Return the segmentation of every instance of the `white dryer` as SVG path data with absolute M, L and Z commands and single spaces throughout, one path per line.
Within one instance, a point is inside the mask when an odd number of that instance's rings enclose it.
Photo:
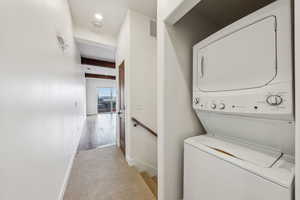
M 228 26 L 195 45 L 193 49 L 193 108 L 208 134 L 185 140 L 184 160 L 184 200 L 190 200 L 289 200 L 293 200 L 294 162 L 294 149 L 293 84 L 292 38 L 292 23 L 291 4 L 290 0 L 279 0 Z
M 293 83 L 292 52 L 291 5 L 290 0 L 279 0 L 255 12 L 228 26 L 200 42 L 193 47 L 193 87 L 194 109 L 201 111 L 211 111 L 220 113 L 278 119 L 283 120 L 293 120 Z

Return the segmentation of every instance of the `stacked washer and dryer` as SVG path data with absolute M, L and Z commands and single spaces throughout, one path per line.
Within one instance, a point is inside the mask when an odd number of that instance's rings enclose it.
M 230 25 L 221 30 L 195 45 L 193 49 L 193 107 L 208 134 L 186 139 L 184 147 L 184 200 L 292 200 L 294 196 L 294 156 L 295 152 L 294 129 L 293 74 L 292 43 L 292 25 L 291 2 L 287 0 L 278 0 Z

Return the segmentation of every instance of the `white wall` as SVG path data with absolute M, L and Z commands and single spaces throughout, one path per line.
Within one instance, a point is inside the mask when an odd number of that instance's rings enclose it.
M 296 107 L 296 137 L 295 142 L 296 140 L 296 185 L 295 189 L 296 193 L 296 200 L 300 200 L 300 148 L 300 2 L 296 0 L 295 1 L 295 17 L 294 15 L 295 23 L 295 78 L 296 84 L 295 82 L 296 99 L 295 103 Z
M 0 64 L 1 68 L 0 79 L 0 97 L 1 101 L 0 110 L 0 200 L 17 200 L 21 199 L 28 200 L 53 200 L 62 199 L 63 191 L 79 140 L 84 121 L 85 100 L 84 77 L 79 65 L 80 59 L 73 40 L 72 25 L 67 0 L 28 0 L 24 1 L 16 0 L 1 0 L 0 5 L 0 22 L 1 26 L 0 41 Z M 68 43 L 68 49 L 64 52 L 59 48 L 55 33 L 60 33 Z
M 183 149 L 184 139 L 204 132 L 204 131 L 192 108 L 192 46 L 199 41 L 209 35 L 216 27 L 208 23 L 200 16 L 195 13 L 190 13 L 174 26 L 165 24 L 164 21 L 167 14 L 173 6 L 171 0 L 162 0 L 158 2 L 158 64 L 157 68 L 158 80 L 158 133 L 160 137 L 158 139 L 158 200 L 175 200 L 183 198 L 182 189 L 183 191 Z
M 157 61 L 156 52 L 156 38 L 150 36 L 150 26 L 149 26 L 151 18 L 148 17 L 133 11 L 130 11 L 130 37 L 131 35 L 130 44 L 131 53 L 130 56 L 130 99 L 131 116 L 136 118 L 156 132 L 157 128 L 157 115 L 156 108 L 157 104 L 156 99 L 156 75 L 156 59 Z M 127 121 L 129 124 L 129 132 L 131 135 L 132 150 L 130 156 L 135 165 L 142 170 L 146 170 L 150 173 L 156 173 L 157 165 L 157 138 L 150 134 L 145 130 L 139 127 L 133 127 L 131 121 Z
M 157 151 L 156 138 L 140 127 L 133 127 L 131 117 L 135 117 L 153 130 L 156 131 L 156 77 L 156 39 L 150 36 L 150 18 L 134 11 L 129 11 L 121 30 L 119 38 L 119 42 L 117 50 L 117 67 L 125 59 L 125 87 L 126 115 L 125 119 L 126 123 L 126 157 L 130 164 L 135 165 L 138 169 L 147 171 L 152 174 L 156 174 L 157 162 Z
M 98 97 L 98 93 L 97 88 L 116 88 L 116 82 L 115 80 L 101 79 L 87 78 L 86 81 L 86 98 L 87 114 L 90 115 L 96 114 L 98 113 L 97 109 L 98 101 L 97 103 Z
M 130 81 L 129 77 L 130 71 L 130 58 L 129 60 L 130 52 L 130 19 L 128 14 L 127 14 L 121 27 L 120 32 L 118 37 L 118 41 L 116 55 L 116 61 L 115 61 L 117 69 L 116 72 L 117 76 L 117 84 L 119 87 L 118 79 L 119 81 L 119 70 L 119 66 L 123 61 L 125 64 L 125 105 L 126 108 L 125 113 L 125 119 L 129 120 L 128 116 L 130 116 L 130 104 L 127 102 L 130 102 L 130 96 L 128 95 L 130 91 Z M 129 134 L 126 134 L 125 135 L 125 140 L 127 144 L 126 147 L 126 153 L 127 155 L 130 151 L 130 139 Z M 119 124 L 120 122 L 118 117 L 117 119 L 117 144 L 120 145 L 119 140 L 120 135 Z M 129 127 L 125 123 L 125 131 L 126 133 L 129 131 Z M 117 109 L 119 109 L 119 98 L 117 101 Z

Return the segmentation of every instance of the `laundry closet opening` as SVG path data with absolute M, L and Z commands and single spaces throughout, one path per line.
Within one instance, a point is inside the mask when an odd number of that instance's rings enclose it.
M 164 170 L 162 177 L 166 179 L 175 175 L 167 170 L 171 168 L 179 175 L 174 178 L 174 184 L 160 186 L 166 190 L 166 196 L 173 191 L 183 187 L 184 178 L 183 170 L 187 165 L 183 165 L 185 158 L 195 161 L 197 156 L 186 157 L 182 153 L 185 139 L 195 136 L 204 135 L 223 136 L 230 139 L 239 139 L 259 146 L 254 152 L 260 152 L 260 146 L 269 147 L 272 159 L 264 166 L 271 166 L 283 153 L 292 156 L 286 159 L 293 162 L 294 144 L 293 96 L 291 88 L 292 82 L 291 31 L 291 16 L 289 1 L 257 0 L 250 1 L 236 0 L 223 1 L 215 0 L 204 0 L 200 1 L 184 1 L 178 4 L 176 8 L 165 13 L 164 17 L 162 46 L 164 57 L 162 64 L 164 75 L 161 85 L 164 89 L 159 98 L 162 103 L 160 115 L 162 120 L 158 122 L 163 136 L 160 143 L 167 141 L 176 141 L 177 146 L 160 146 L 164 154 L 164 163 L 160 165 Z M 208 145 L 205 137 L 197 141 L 189 140 L 191 146 L 203 142 L 205 147 L 210 146 L 223 151 L 224 155 L 228 153 L 240 158 L 244 155 L 250 163 L 260 156 L 254 156 L 246 150 L 231 151 L 231 145 L 224 143 Z M 283 79 L 287 87 L 279 88 L 271 87 Z M 286 92 L 287 96 L 273 95 L 281 91 Z M 170 197 L 170 199 L 182 198 L 181 193 Z M 282 106 L 286 111 L 287 115 L 279 113 Z M 206 163 L 208 168 L 212 169 L 211 163 Z M 195 176 L 191 176 L 190 180 L 196 180 Z M 187 171 L 196 168 L 190 167 Z M 198 195 L 198 198 L 206 198 Z M 191 199 L 187 195 L 186 199 Z M 177 162 L 177 166 L 173 163 Z

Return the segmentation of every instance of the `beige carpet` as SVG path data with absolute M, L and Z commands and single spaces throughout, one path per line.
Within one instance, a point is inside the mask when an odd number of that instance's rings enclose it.
M 149 188 L 148 188 L 140 175 L 132 168 L 128 166 L 121 151 L 116 147 L 110 147 L 106 148 L 103 148 L 80 152 L 75 159 L 73 168 L 70 177 L 69 183 L 65 192 L 64 200 L 153 200 L 155 199 Z

